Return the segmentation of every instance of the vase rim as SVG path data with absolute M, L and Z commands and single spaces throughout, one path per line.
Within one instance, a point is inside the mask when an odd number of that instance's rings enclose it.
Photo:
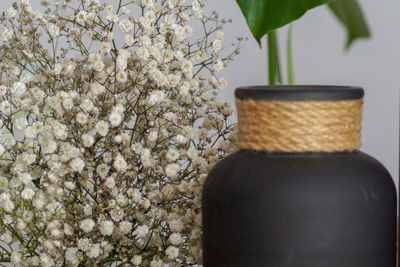
M 270 85 L 268 86 L 263 85 L 259 86 L 250 86 L 240 87 L 235 90 L 235 97 L 239 99 L 249 99 L 263 101 L 329 101 L 352 100 L 362 99 L 364 95 L 364 91 L 361 87 L 351 86 L 321 85 Z

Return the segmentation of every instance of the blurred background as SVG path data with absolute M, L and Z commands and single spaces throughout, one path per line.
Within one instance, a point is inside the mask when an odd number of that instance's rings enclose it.
M 365 99 L 363 116 L 362 143 L 361 150 L 375 157 L 386 166 L 398 187 L 399 159 L 399 100 L 400 78 L 400 2 L 396 0 L 377 1 L 373 0 L 359 0 L 372 34 L 371 39 L 356 41 L 349 51 L 345 51 L 346 34 L 344 29 L 328 10 L 325 6 L 315 8 L 293 24 L 293 53 L 296 84 L 313 84 L 346 85 L 361 86 L 365 91 Z M 244 44 L 241 52 L 222 74 L 228 80 L 229 86 L 221 92 L 221 98 L 234 104 L 234 89 L 239 86 L 267 84 L 267 65 L 266 40 L 263 38 L 263 46 L 261 50 L 247 27 L 245 20 L 234 0 L 221 0 L 215 1 L 209 0 L 205 3 L 209 11 L 216 10 L 223 18 L 230 18 L 234 21 L 226 26 L 224 30 L 227 44 L 238 36 L 250 38 Z M 286 46 L 287 29 L 283 28 L 279 33 L 280 53 L 285 80 Z

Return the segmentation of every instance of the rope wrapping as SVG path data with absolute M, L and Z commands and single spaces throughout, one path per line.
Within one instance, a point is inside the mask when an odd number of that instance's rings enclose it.
M 359 149 L 361 145 L 361 125 L 363 100 L 321 101 L 258 101 L 246 99 L 236 99 L 236 103 L 238 114 L 238 144 L 240 149 L 247 149 L 260 151 L 277 152 L 330 152 L 351 151 Z

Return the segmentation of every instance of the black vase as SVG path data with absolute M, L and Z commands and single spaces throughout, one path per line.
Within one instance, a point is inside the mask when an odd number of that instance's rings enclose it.
M 283 151 L 269 151 L 241 148 L 239 151 L 220 161 L 210 173 L 204 185 L 202 198 L 203 220 L 203 263 L 205 267 L 254 267 L 259 266 L 278 267 L 282 266 L 301 267 L 396 267 L 396 190 L 392 179 L 385 167 L 372 157 L 356 149 L 330 152 L 320 151 L 293 152 Z M 320 102 L 351 101 L 363 98 L 362 88 L 347 87 L 309 86 L 242 87 L 235 91 L 236 99 L 257 101 L 304 102 L 315 101 Z

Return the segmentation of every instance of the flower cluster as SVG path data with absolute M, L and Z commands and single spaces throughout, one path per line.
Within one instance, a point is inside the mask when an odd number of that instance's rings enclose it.
M 203 0 L 118 0 L 112 5 L 95 0 L 42 0 L 43 9 L 33 10 L 29 0 L 22 0 L 5 11 L 0 19 L 0 173 L 0 265 L 7 261 L 16 266 L 164 266 L 187 266 L 201 263 L 201 189 L 208 172 L 219 159 L 235 150 L 234 133 L 235 125 L 229 124 L 228 119 L 232 112 L 231 106 L 217 99 L 217 91 L 227 86 L 227 81 L 218 74 L 239 50 L 240 42 L 232 47 L 232 51 L 224 55 L 222 26 L 226 21 L 213 12 L 209 17 L 203 14 Z M 205 30 L 196 38 L 196 27 Z

